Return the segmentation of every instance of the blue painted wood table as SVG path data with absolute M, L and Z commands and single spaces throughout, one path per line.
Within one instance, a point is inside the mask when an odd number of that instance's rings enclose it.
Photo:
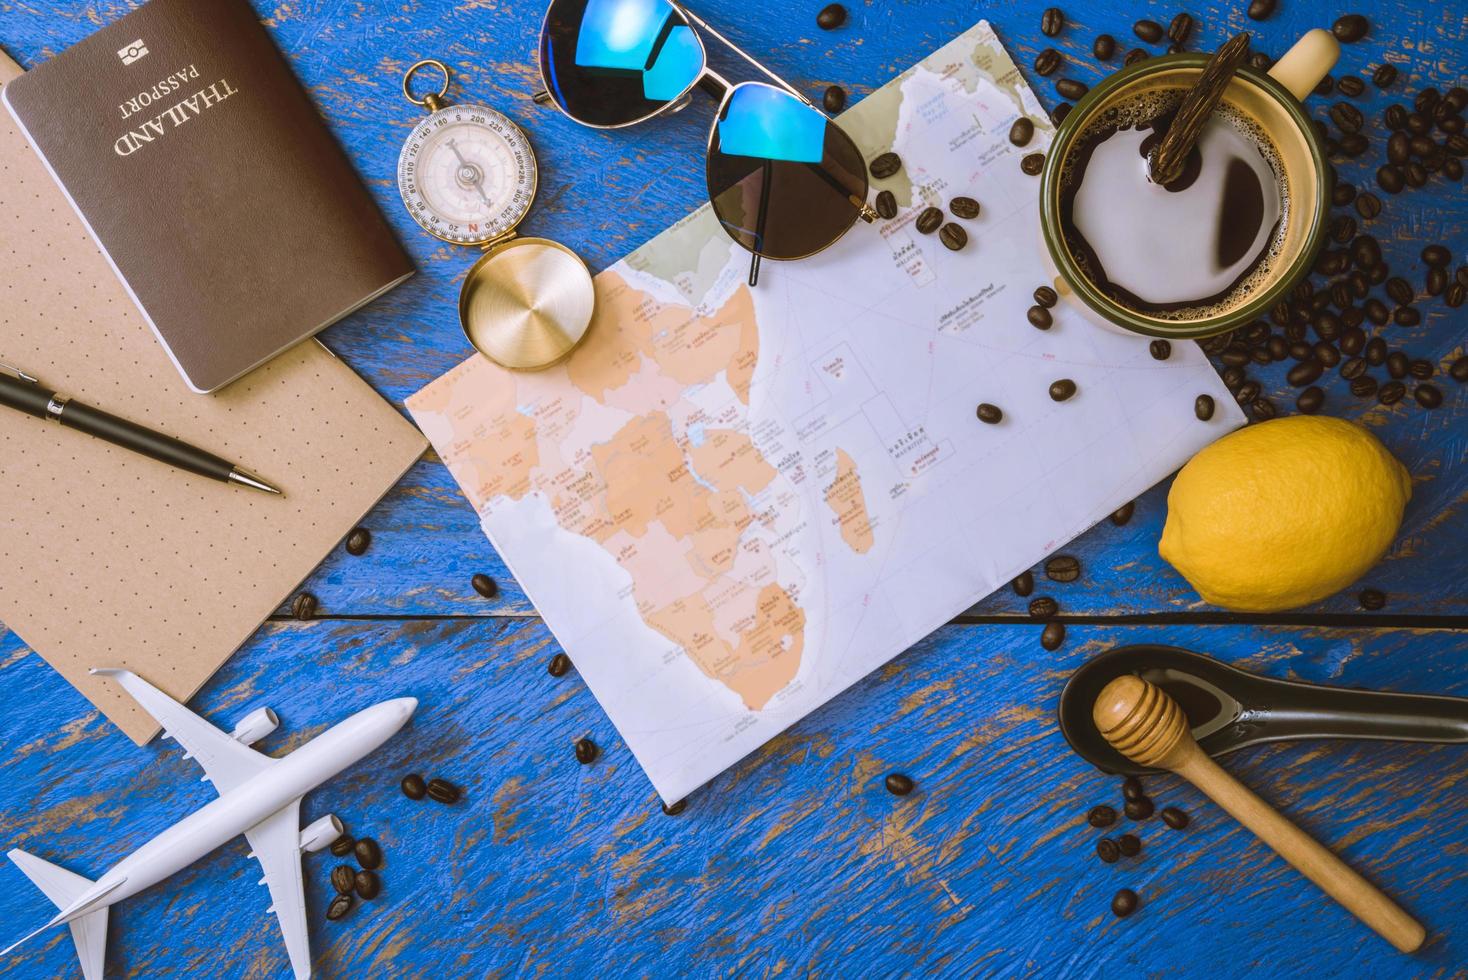
M 1359 399 L 1332 375 L 1325 410 L 1367 423 L 1414 474 L 1414 495 L 1398 542 L 1367 582 L 1387 594 L 1385 609 L 1362 611 L 1352 591 L 1283 617 L 1235 616 L 1207 607 L 1156 554 L 1166 485 L 1141 497 L 1131 524 L 1098 526 L 1069 548 L 1086 570 L 1080 582 L 1055 587 L 1069 639 L 1049 654 L 1014 594 L 995 594 L 699 792 L 680 816 L 664 816 L 645 779 L 575 673 L 556 679 L 544 670 L 556 647 L 436 458 L 423 460 L 367 519 L 374 543 L 361 558 L 335 552 L 304 586 L 321 598 L 319 619 L 295 623 L 281 609 L 192 702 L 223 724 L 256 705 L 273 705 L 286 727 L 263 747 L 282 752 L 371 701 L 408 692 L 423 702 L 408 734 L 308 800 L 308 816 L 332 811 L 387 850 L 384 895 L 341 922 L 325 922 L 330 858 L 309 857 L 306 891 L 320 976 L 1089 974 L 1460 975 L 1468 968 L 1468 759 L 1462 747 L 1332 743 L 1273 746 L 1234 756 L 1230 768 L 1418 915 L 1433 938 L 1417 957 L 1402 957 L 1334 906 L 1189 787 L 1170 777 L 1151 780 L 1153 797 L 1194 815 L 1186 832 L 1141 824 L 1142 854 L 1107 867 L 1096 860 L 1086 809 L 1119 799 L 1118 786 L 1069 752 L 1052 718 L 1067 673 L 1102 649 L 1142 640 L 1187 646 L 1272 676 L 1468 696 L 1468 475 L 1463 387 L 1438 377 L 1446 401 L 1436 411 Z M 469 354 L 453 306 L 468 255 L 420 235 L 399 207 L 392 175 L 399 145 L 416 117 L 398 92 L 403 68 L 422 56 L 450 62 L 463 92 L 504 109 L 531 132 L 543 167 L 540 201 L 526 228 L 567 242 L 599 270 L 700 203 L 706 110 L 611 134 L 584 130 L 531 103 L 540 0 L 302 1 L 256 5 L 417 259 L 422 275 L 326 334 L 326 341 L 395 404 Z M 94 874 L 211 795 L 169 742 L 136 749 L 11 634 L 0 634 L 0 840 Z M 704 0 L 701 12 L 810 93 L 841 83 L 857 99 L 986 15 L 1050 107 L 1059 76 L 1094 82 L 1108 69 L 1090 56 L 1093 37 L 1106 31 L 1130 49 L 1137 16 L 1167 22 L 1180 8 L 1104 2 L 1070 8 L 1058 38 L 1041 37 L 1039 0 L 981 9 L 957 0 L 865 0 L 837 32 L 815 29 L 818 0 Z M 273 977 L 289 971 L 243 840 L 119 908 L 107 963 L 115 975 Z M 1462 2 L 1368 6 L 1369 37 L 1347 49 L 1336 76 L 1362 76 L 1384 61 L 1400 70 L 1393 88 L 1359 95 L 1371 150 L 1335 163 L 1343 180 L 1368 189 L 1382 153 L 1384 107 L 1420 90 L 1463 83 L 1468 17 Z M 1462 261 L 1468 242 L 1462 187 L 1439 174 L 1362 223 L 1419 293 L 1422 324 L 1382 332 L 1438 374 L 1465 349 L 1464 315 L 1422 294 L 1421 246 L 1440 240 Z M 0 44 L 29 67 L 126 11 L 120 0 L 0 1 Z M 1288 1 L 1262 25 L 1244 19 L 1244 2 L 1189 5 L 1198 25 L 1189 46 L 1209 49 L 1245 27 L 1275 56 L 1300 32 L 1345 12 L 1311 0 Z M 74 976 L 71 945 L 60 930 L 0 961 L 8 976 Z M 0 868 L 0 916 L 14 935 L 43 919 L 44 903 L 15 870 Z M 443 775 L 466 786 L 467 799 L 452 809 L 405 799 L 395 785 L 407 770 Z M 1274 406 L 1294 410 L 1282 363 L 1249 368 Z M 1064 54 L 1064 68 L 1047 80 L 1028 69 L 1045 43 Z M 1107 902 L 1124 885 L 1142 897 L 1137 915 L 1114 920 Z M 604 749 L 597 764 L 577 765 L 571 742 L 589 733 Z M 881 786 L 888 771 L 911 774 L 918 790 L 900 799 Z M 476 572 L 500 583 L 491 600 L 470 589 Z

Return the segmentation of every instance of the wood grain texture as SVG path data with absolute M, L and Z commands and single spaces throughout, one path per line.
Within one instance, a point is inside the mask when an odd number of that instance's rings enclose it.
M 387 849 L 384 897 L 340 924 L 323 921 L 330 856 L 309 858 L 307 888 L 318 974 L 325 977 L 723 975 L 785 976 L 1199 974 L 1218 970 L 1275 977 L 1459 975 L 1468 959 L 1468 809 L 1463 748 L 1315 743 L 1261 748 L 1229 758 L 1227 767 L 1397 899 L 1430 930 L 1425 951 L 1406 960 L 1319 897 L 1265 848 L 1173 777 L 1150 781 L 1156 800 L 1188 809 L 1195 822 L 1182 834 L 1148 821 L 1141 857 L 1102 866 L 1084 811 L 1120 792 L 1067 749 L 1052 720 L 1059 685 L 1084 658 L 1115 644 L 1148 641 L 1188 646 L 1278 677 L 1467 696 L 1468 444 L 1462 388 L 1445 381 L 1443 409 L 1368 407 L 1330 373 L 1325 411 L 1365 421 L 1414 473 L 1415 490 L 1400 540 L 1367 580 L 1390 598 L 1374 618 L 1338 595 L 1282 625 L 1201 625 L 1211 611 L 1156 554 L 1167 488 L 1145 494 L 1127 528 L 1104 523 L 1067 548 L 1085 568 L 1080 582 L 1038 585 L 1074 617 L 1148 616 L 1148 626 L 1074 621 L 1059 653 L 1041 651 L 1036 623 L 946 626 L 694 796 L 683 816 L 662 816 L 651 788 L 581 681 L 544 673 L 555 647 L 439 462 L 429 457 L 371 514 L 372 547 L 357 559 L 338 548 L 307 582 L 327 620 L 268 623 L 192 704 L 223 725 L 262 703 L 278 709 L 285 727 L 263 747 L 283 751 L 368 703 L 405 692 L 423 701 L 406 735 L 308 800 L 309 816 L 333 812 Z M 702 202 L 707 104 L 633 130 L 594 133 L 530 103 L 541 0 L 310 0 L 273 4 L 256 5 L 420 266 L 418 278 L 325 334 L 329 345 L 395 403 L 470 354 L 454 316 L 458 287 L 473 255 L 422 236 L 400 208 L 392 176 L 399 146 L 418 116 L 397 90 L 402 70 L 419 57 L 442 57 L 458 73 L 458 95 L 495 105 L 528 128 L 542 167 L 540 197 L 524 231 L 563 240 L 600 270 Z M 91 874 L 208 799 L 210 790 L 168 742 L 136 750 L 11 634 L 0 633 L 0 840 Z M 856 100 L 987 14 L 1048 106 L 1058 77 L 1099 80 L 1090 42 L 1103 30 L 1131 48 L 1131 22 L 1176 11 L 1107 1 L 1065 9 L 1070 26 L 1056 40 L 1040 37 L 1038 0 L 982 9 L 954 0 L 853 1 L 849 26 L 829 34 L 813 27 L 820 1 L 702 0 L 699 11 L 811 94 L 841 83 Z M 113 917 L 109 970 L 120 975 L 282 977 L 287 963 L 242 841 L 128 903 Z M 1347 48 L 1337 76 L 1390 60 L 1402 73 L 1393 90 L 1359 98 L 1373 152 L 1338 165 L 1341 178 L 1366 187 L 1384 139 L 1380 110 L 1422 87 L 1462 84 L 1467 28 L 1461 4 L 1364 4 L 1374 26 L 1367 41 Z M 1394 269 L 1420 283 L 1419 248 L 1431 240 L 1468 253 L 1462 191 L 1439 180 L 1399 197 L 1369 226 Z M 123 0 L 0 3 L 0 45 L 29 67 L 127 11 Z M 1314 0 L 1300 0 L 1259 26 L 1244 18 L 1242 3 L 1195 5 L 1195 48 L 1210 48 L 1244 28 L 1272 55 L 1342 11 Z M 1443 366 L 1468 347 L 1463 313 L 1423 299 L 1423 325 L 1386 330 L 1411 353 Z M 0 961 L 7 977 L 74 976 L 70 943 L 60 930 Z M 44 919 L 45 904 L 15 870 L 0 865 L 0 913 L 12 933 Z M 468 798 L 453 810 L 404 799 L 395 784 L 410 769 L 465 784 Z M 978 617 L 1017 617 L 1024 606 L 1005 589 L 971 611 Z M 1028 71 L 1036 51 L 1053 44 L 1066 66 L 1047 80 Z M 1143 898 L 1136 916 L 1114 921 L 1107 902 L 1124 885 Z M 1285 364 L 1251 371 L 1285 411 Z M 919 790 L 900 800 L 880 787 L 889 770 L 911 774 Z M 594 766 L 576 765 L 570 745 L 587 734 L 605 750 Z M 498 580 L 500 595 L 485 600 L 468 583 L 480 571 Z M 1350 630 L 1301 625 L 1348 613 Z M 1403 616 L 1423 616 L 1420 629 L 1386 628 Z M 720 54 L 717 67 L 738 78 L 747 74 Z

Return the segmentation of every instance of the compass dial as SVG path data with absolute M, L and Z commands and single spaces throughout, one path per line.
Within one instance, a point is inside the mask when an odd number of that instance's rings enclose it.
M 485 106 L 468 104 L 445 107 L 426 118 L 404 144 L 398 166 L 398 185 L 408 211 L 425 230 L 447 242 L 479 245 L 512 230 L 527 213 L 536 189 L 537 172 L 534 154 L 524 133 L 504 115 Z

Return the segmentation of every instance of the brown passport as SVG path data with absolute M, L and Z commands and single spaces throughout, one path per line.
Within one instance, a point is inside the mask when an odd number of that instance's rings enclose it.
M 5 86 L 0 96 L 62 188 L 189 386 L 197 392 L 214 391 L 358 308 L 412 275 L 410 259 L 246 0 L 153 0 Z

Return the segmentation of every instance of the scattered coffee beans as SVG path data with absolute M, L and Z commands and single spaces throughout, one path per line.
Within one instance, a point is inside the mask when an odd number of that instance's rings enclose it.
M 1324 369 L 1323 363 L 1313 358 L 1301 361 L 1289 369 L 1286 375 L 1287 382 L 1292 386 L 1299 387 L 1312 384 L 1319 379 Z
M 372 871 L 365 870 L 354 873 L 354 890 L 359 897 L 365 900 L 372 900 L 380 894 L 381 888 L 380 878 Z
M 1048 286 L 1042 286 L 1036 288 L 1032 294 L 1036 304 L 1047 309 L 1054 307 L 1058 301 L 1058 295 L 1055 290 Z
M 987 424 L 997 424 L 1003 420 L 1003 411 L 998 407 L 989 403 L 981 403 L 977 408 L 976 414 L 978 419 Z
M 1420 384 L 1414 390 L 1413 395 L 1418 404 L 1427 409 L 1434 409 L 1442 405 L 1443 397 L 1440 389 L 1431 384 Z
M 942 225 L 944 218 L 943 212 L 937 207 L 929 206 L 920 213 L 915 222 L 915 227 L 918 232 L 925 235 L 937 230 Z
M 1421 255 L 1422 261 L 1430 266 L 1446 267 L 1451 261 L 1451 253 L 1444 245 L 1427 245 L 1422 251 Z
M 449 805 L 457 802 L 461 797 L 461 790 L 455 785 L 440 778 L 434 778 L 427 783 L 426 792 L 431 799 L 442 804 Z
M 572 666 L 572 662 L 567 654 L 560 652 L 553 656 L 547 665 L 547 672 L 553 677 L 560 677 L 569 672 Z
M 1132 49 L 1124 56 L 1123 63 L 1125 67 L 1147 59 L 1150 55 L 1144 50 L 1139 48 L 1137 49 Z
M 1320 387 L 1312 385 L 1304 390 L 1299 396 L 1296 403 L 1297 408 L 1300 413 L 1308 415 L 1317 414 L 1322 407 L 1325 399 L 1324 391 Z
M 1448 372 L 1451 377 L 1456 381 L 1460 383 L 1468 382 L 1468 354 L 1457 358 L 1450 366 Z
M 598 747 L 591 739 L 583 737 L 577 740 L 574 747 L 575 756 L 577 761 L 584 765 L 594 762 L 600 753 Z
M 1192 32 L 1194 25 L 1194 19 L 1188 13 L 1180 12 L 1172 19 L 1167 30 L 1167 36 L 1174 44 L 1179 45 L 1185 44 Z
M 1164 36 L 1165 32 L 1161 25 L 1154 21 L 1146 19 L 1142 19 L 1135 22 L 1133 26 L 1133 31 L 1138 38 L 1147 43 L 1154 44 L 1160 41 Z
M 1406 386 L 1401 381 L 1390 381 L 1379 388 L 1377 394 L 1378 402 L 1383 405 L 1393 405 L 1402 400 L 1406 393 Z
M 300 592 L 292 602 L 291 610 L 292 616 L 299 621 L 308 621 L 313 619 L 318 608 L 318 600 L 311 592 Z
M 1058 602 L 1049 596 L 1040 596 L 1032 599 L 1028 606 L 1029 615 L 1033 618 L 1047 619 L 1056 615 L 1059 610 Z
M 679 800 L 670 805 L 665 803 L 661 805 L 661 809 L 664 815 L 669 816 L 678 816 L 686 810 L 687 804 L 687 800 Z
M 1337 19 L 1332 26 L 1331 30 L 1337 39 L 1343 43 L 1353 43 L 1362 39 L 1368 32 L 1369 24 L 1365 16 L 1358 14 L 1348 14 Z
M 1114 896 L 1111 902 L 1111 909 L 1114 915 L 1120 918 L 1130 916 L 1138 908 L 1138 897 L 1132 889 L 1121 889 Z
M 1100 61 L 1109 61 L 1115 54 L 1117 47 L 1116 41 L 1111 35 L 1103 33 L 1097 36 L 1093 44 L 1093 56 Z
M 1021 160 L 1020 166 L 1023 173 L 1030 176 L 1036 176 L 1042 171 L 1044 164 L 1044 154 L 1037 152 L 1025 155 Z
M 329 848 L 331 854 L 335 856 L 342 857 L 352 853 L 355 841 L 351 836 L 345 834 L 333 841 Z
M 818 27 L 824 30 L 834 30 L 845 24 L 848 16 L 846 8 L 838 3 L 832 3 L 821 9 L 817 15 L 816 22 Z
M 368 838 L 356 840 L 353 850 L 354 855 L 360 867 L 366 870 L 375 870 L 382 865 L 382 852 L 375 840 Z
M 1054 48 L 1044 48 L 1037 56 L 1033 65 L 1035 72 L 1041 76 L 1047 76 L 1053 73 L 1059 66 L 1061 59 L 1060 55 Z
M 1110 826 L 1115 823 L 1117 815 L 1113 807 L 1105 805 L 1099 805 L 1092 808 L 1087 815 L 1087 821 L 1092 827 L 1103 828 Z
M 1363 80 L 1356 76 L 1345 76 L 1338 81 L 1337 88 L 1342 94 L 1352 98 L 1357 97 L 1363 94 L 1365 90 L 1365 84 Z
M 901 161 L 899 156 L 892 152 L 885 152 L 872 160 L 869 165 L 869 171 L 874 178 L 883 179 L 893 176 L 901 169 Z
M 1181 830 L 1186 828 L 1190 821 L 1188 815 L 1183 811 L 1174 807 L 1166 807 L 1161 812 L 1161 818 L 1168 827 L 1175 830 Z
M 1149 352 L 1154 360 L 1163 361 L 1169 359 L 1172 350 L 1170 342 L 1164 339 L 1153 339 L 1149 345 Z
M 1124 526 L 1130 521 L 1134 514 L 1135 508 L 1135 501 L 1125 504 L 1110 515 L 1111 522 L 1116 526 Z
M 833 115 L 842 111 L 846 105 L 847 95 L 845 90 L 841 86 L 833 84 L 827 87 L 823 95 L 823 104 L 826 112 Z
M 1032 305 L 1027 311 L 1027 319 L 1030 324 L 1040 330 L 1049 330 L 1053 323 L 1052 314 L 1045 307 L 1038 305 Z
M 960 196 L 952 199 L 949 203 L 949 210 L 957 218 L 968 220 L 977 218 L 981 211 L 980 203 L 972 197 Z
M 881 190 L 875 198 L 875 209 L 883 219 L 888 220 L 895 218 L 898 212 L 898 206 L 896 198 L 891 190 Z
M 1079 578 L 1081 568 L 1077 558 L 1067 555 L 1057 555 L 1047 560 L 1044 570 L 1046 575 L 1050 580 L 1062 583 L 1069 583 Z
M 344 864 L 334 867 L 330 874 L 330 882 L 337 893 L 342 894 L 350 893 L 354 886 L 354 869 Z
M 950 222 L 942 226 L 939 232 L 939 239 L 944 246 L 953 252 L 961 250 L 968 244 L 968 234 L 963 227 L 955 223 Z
M 1017 147 L 1024 147 L 1030 142 L 1034 133 L 1034 122 L 1027 117 L 1021 116 L 1011 126 L 1008 137 L 1010 142 Z
M 1246 11 L 1248 18 L 1257 21 L 1263 21 L 1274 13 L 1276 6 L 1276 0 L 1251 0 Z
M 1052 652 L 1059 649 L 1063 645 L 1065 638 L 1065 626 L 1059 622 L 1050 622 L 1043 628 L 1040 640 L 1042 648 Z
M 1027 570 L 1015 578 L 1012 583 L 1012 587 L 1015 593 L 1020 597 L 1027 597 L 1033 592 L 1034 582 L 1033 572 Z
M 1384 63 L 1376 68 L 1372 75 L 1372 82 L 1380 89 L 1389 88 L 1397 78 L 1398 71 L 1392 64 Z
M 1195 398 L 1194 409 L 1195 415 L 1198 420 L 1205 422 L 1211 420 L 1215 411 L 1215 404 L 1213 399 L 1210 395 L 1204 394 L 1200 394 Z
M 492 578 L 484 574 L 480 573 L 474 575 L 471 579 L 471 588 L 483 598 L 493 598 L 499 593 L 498 585 Z
M 1077 100 L 1084 96 L 1089 90 L 1088 86 L 1078 80 L 1067 78 L 1062 78 L 1056 82 L 1055 88 L 1061 98 L 1073 101 Z
M 422 800 L 427 794 L 427 784 L 420 774 L 409 774 L 400 781 L 400 788 L 404 795 L 413 800 Z
M 1128 801 L 1137 800 L 1146 798 L 1145 790 L 1139 778 L 1134 775 L 1131 775 L 1124 778 L 1122 786 L 1123 798 Z
M 1132 834 L 1123 834 L 1117 840 L 1120 851 L 1123 856 L 1134 856 L 1141 852 L 1141 842 L 1139 838 Z
M 1064 14 L 1059 8 L 1051 7 L 1043 10 L 1041 21 L 1041 33 L 1048 37 L 1057 36 L 1063 29 L 1065 22 Z
M 1104 862 L 1110 864 L 1119 860 L 1121 853 L 1119 844 L 1110 838 L 1103 837 L 1096 842 L 1095 849 L 1098 857 Z
M 1363 219 L 1370 220 L 1374 218 L 1380 213 L 1382 206 L 1380 199 L 1370 193 L 1358 193 L 1354 203 L 1357 212 Z
M 1381 609 L 1385 606 L 1386 600 L 1385 594 L 1379 590 L 1372 588 L 1368 588 L 1361 591 L 1358 596 L 1358 601 L 1362 608 L 1371 611 L 1376 611 Z
M 1051 383 L 1049 387 L 1049 394 L 1052 400 L 1059 402 L 1066 401 L 1076 393 L 1077 389 L 1075 382 L 1069 379 L 1061 379 Z
M 890 773 L 885 778 L 884 782 L 886 790 L 892 795 L 905 796 L 911 793 L 915 787 L 914 781 L 906 775 L 899 773 Z
M 366 528 L 358 527 L 350 532 L 346 539 L 345 549 L 351 556 L 359 556 L 365 553 L 370 544 L 371 534 Z
M 1378 384 L 1375 378 L 1365 375 L 1350 381 L 1350 389 L 1353 395 L 1364 398 L 1376 395 Z
M 1127 800 L 1124 806 L 1125 816 L 1134 821 L 1141 821 L 1150 818 L 1154 812 L 1154 805 L 1150 799 L 1144 796 L 1137 799 Z
M 336 921 L 341 919 L 350 912 L 354 904 L 353 897 L 349 894 L 338 894 L 329 904 L 326 914 L 327 920 Z

